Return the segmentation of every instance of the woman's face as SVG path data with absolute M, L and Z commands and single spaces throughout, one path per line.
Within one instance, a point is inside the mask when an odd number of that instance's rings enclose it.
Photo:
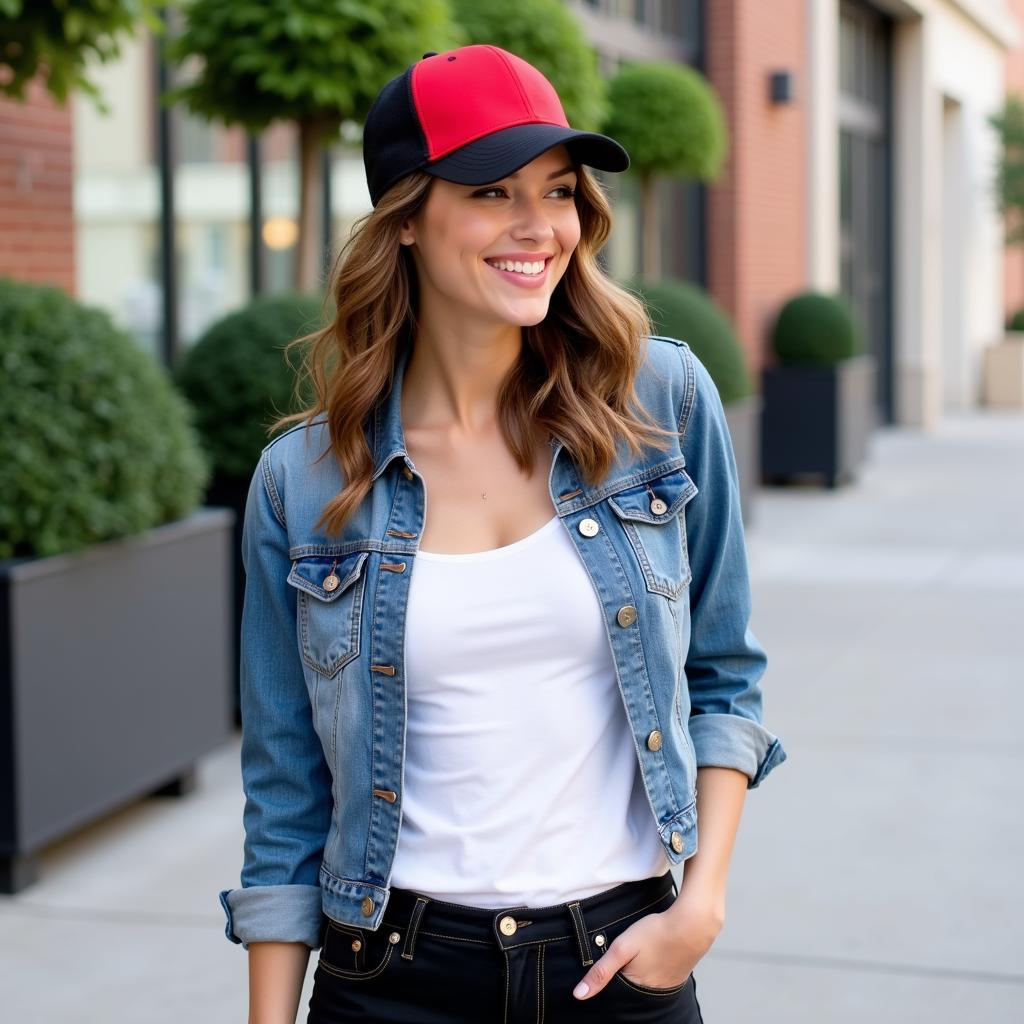
M 565 145 L 552 148 L 507 177 L 487 185 L 461 185 L 438 178 L 432 184 L 428 199 L 416 217 L 403 223 L 401 243 L 411 245 L 419 279 L 422 317 L 425 303 L 463 316 L 524 326 L 536 324 L 546 317 L 552 292 L 563 275 L 580 238 L 580 223 L 573 195 L 577 178 Z M 537 263 L 543 264 L 539 274 L 522 271 L 537 271 Z M 516 271 L 512 263 L 528 264 Z

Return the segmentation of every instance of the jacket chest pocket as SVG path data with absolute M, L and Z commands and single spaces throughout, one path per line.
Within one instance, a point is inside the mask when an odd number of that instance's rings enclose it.
M 679 468 L 641 484 L 622 489 L 607 498 L 608 505 L 618 518 L 641 568 L 647 589 L 671 599 L 677 599 L 692 580 L 688 557 L 684 505 L 699 491 L 684 469 Z
M 298 639 L 303 660 L 313 670 L 328 678 L 335 676 L 343 666 L 359 654 L 366 561 L 370 552 L 358 551 L 342 556 L 309 556 L 294 561 L 286 581 L 298 590 L 297 601 Z

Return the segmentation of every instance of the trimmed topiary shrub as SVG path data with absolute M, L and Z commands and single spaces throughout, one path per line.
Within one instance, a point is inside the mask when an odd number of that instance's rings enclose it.
M 291 341 L 320 327 L 321 298 L 293 293 L 259 298 L 214 323 L 184 354 L 175 367 L 175 380 L 196 410 L 196 419 L 202 442 L 218 477 L 248 481 L 267 441 L 269 425 L 281 414 L 299 411 L 293 395 L 300 358 L 297 348 L 286 354 L 283 349 Z M 306 392 L 302 406 L 312 399 Z
M 816 292 L 805 292 L 791 298 L 781 307 L 772 335 L 772 345 L 780 361 L 785 364 L 805 364 L 829 366 L 860 353 L 859 326 L 851 307 L 842 296 Z
M 53 555 L 144 530 L 191 513 L 200 501 L 210 475 L 192 421 L 192 412 L 161 366 L 101 309 L 81 304 L 56 287 L 24 283 L 0 276 L 0 407 L 3 411 L 3 428 L 0 432 L 0 558 Z
M 689 282 L 670 279 L 646 281 L 642 278 L 634 278 L 623 284 L 644 301 L 655 333 L 686 341 L 707 369 L 718 389 L 723 405 L 752 394 L 752 381 L 745 364 L 743 351 L 730 320 L 704 289 Z

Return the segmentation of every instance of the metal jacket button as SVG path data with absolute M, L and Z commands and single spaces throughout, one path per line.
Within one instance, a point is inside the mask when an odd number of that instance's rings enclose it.
M 374 901 L 370 896 L 366 896 L 362 901 L 361 908 L 364 917 L 368 917 L 372 915 L 374 910 Z
M 404 466 L 402 471 L 405 477 L 410 480 L 413 478 L 413 472 L 408 466 Z
M 659 730 L 654 730 L 647 736 L 647 745 L 650 750 L 655 751 L 659 750 L 662 745 L 662 735 Z
M 599 525 L 596 520 L 589 518 L 584 518 L 578 525 L 578 529 L 581 534 L 587 537 L 595 536 L 599 531 Z
M 656 515 L 661 515 L 666 512 L 668 507 L 664 501 L 660 498 L 656 498 L 651 501 L 650 508 L 651 512 Z
M 335 591 L 340 582 L 340 578 L 333 572 L 323 580 L 323 589 L 329 592 Z
M 514 935 L 517 929 L 517 925 L 514 918 L 506 915 L 499 920 L 499 928 L 504 935 Z
M 629 605 L 625 605 L 618 610 L 617 617 L 617 621 L 620 626 L 625 627 L 629 626 L 635 622 L 637 617 L 637 612 L 635 606 Z
M 672 831 L 670 840 L 672 848 L 676 852 L 681 852 L 683 848 L 683 842 L 681 833 L 677 831 Z

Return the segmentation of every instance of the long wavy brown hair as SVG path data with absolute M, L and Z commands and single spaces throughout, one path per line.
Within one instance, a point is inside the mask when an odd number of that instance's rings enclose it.
M 612 209 L 599 181 L 578 162 L 575 200 L 581 227 L 581 239 L 552 295 L 545 320 L 522 328 L 522 349 L 498 392 L 498 416 L 501 429 L 519 467 L 530 474 L 534 467 L 532 443 L 540 430 L 560 438 L 589 487 L 603 480 L 616 456 L 616 439 L 622 437 L 635 455 L 647 444 L 664 450 L 677 432 L 660 426 L 639 401 L 634 384 L 642 359 L 640 340 L 652 330 L 643 301 L 607 276 L 596 259 L 612 228 Z M 325 505 L 315 527 L 335 537 L 370 489 L 374 464 L 363 424 L 388 393 L 399 346 L 414 344 L 419 287 L 412 255 L 399 241 L 402 221 L 415 215 L 427 201 L 435 176 L 415 171 L 392 186 L 372 211 L 359 218 L 333 266 L 321 316 L 324 327 L 294 339 L 285 347 L 302 346 L 294 395 L 312 396 L 312 403 L 301 411 L 281 416 L 269 426 L 269 433 L 325 414 L 331 441 L 315 462 L 334 451 L 346 483 L 341 491 Z M 334 303 L 333 317 L 325 311 L 330 300 Z

